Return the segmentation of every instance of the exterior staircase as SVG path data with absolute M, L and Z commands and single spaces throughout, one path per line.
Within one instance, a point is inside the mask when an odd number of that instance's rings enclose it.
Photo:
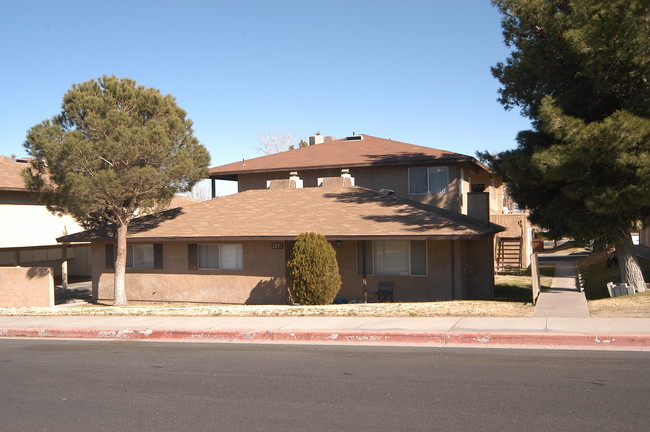
M 522 266 L 522 250 L 523 246 L 522 237 L 497 237 L 496 240 L 496 254 L 495 252 L 496 262 L 495 269 L 497 273 L 514 272 L 521 272 Z

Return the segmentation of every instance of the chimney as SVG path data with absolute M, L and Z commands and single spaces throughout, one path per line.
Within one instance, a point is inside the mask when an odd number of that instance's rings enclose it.
M 267 189 L 290 189 L 303 188 L 303 180 L 298 177 L 298 173 L 294 171 L 290 173 L 289 179 L 279 179 L 267 180 Z
M 302 188 L 303 188 L 303 180 L 299 177 L 297 171 L 292 171 L 294 172 L 290 172 L 289 183 L 289 189 Z
M 321 132 L 317 131 L 314 136 L 310 136 L 308 140 L 309 147 L 310 146 L 311 146 L 328 142 L 334 141 L 336 138 L 331 136 L 323 136 L 322 137 Z
M 349 169 L 342 169 L 341 172 L 341 177 L 343 180 L 343 186 L 353 186 L 355 185 L 355 181 L 354 177 L 352 177 L 349 171 Z
M 467 192 L 467 215 L 486 227 L 489 225 L 489 193 L 485 192 Z
M 341 177 L 319 177 L 317 180 L 318 187 L 330 188 L 333 187 L 349 187 L 355 185 L 354 177 L 350 176 L 349 169 L 341 169 Z
M 17 162 L 17 155 L 15 154 L 11 154 L 11 161 L 13 162 Z
M 309 139 L 309 146 L 311 146 L 323 143 L 324 142 L 324 138 L 319 131 L 316 131 L 314 136 L 310 136 Z

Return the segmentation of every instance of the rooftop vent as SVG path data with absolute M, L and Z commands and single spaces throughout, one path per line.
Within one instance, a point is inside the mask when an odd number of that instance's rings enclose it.
M 350 136 L 345 138 L 345 141 L 354 141 L 363 140 L 363 135 L 353 135 L 355 136 Z

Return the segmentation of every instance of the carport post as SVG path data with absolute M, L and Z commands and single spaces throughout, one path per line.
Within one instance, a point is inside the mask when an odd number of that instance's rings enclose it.
M 64 244 L 61 251 L 62 255 L 62 288 L 63 290 L 67 290 L 68 286 L 68 271 L 67 248 L 68 248 L 67 244 Z

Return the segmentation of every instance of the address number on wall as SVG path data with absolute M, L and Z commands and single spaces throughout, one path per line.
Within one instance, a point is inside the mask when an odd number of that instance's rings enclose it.
M 284 243 L 272 243 L 272 249 L 284 249 Z

